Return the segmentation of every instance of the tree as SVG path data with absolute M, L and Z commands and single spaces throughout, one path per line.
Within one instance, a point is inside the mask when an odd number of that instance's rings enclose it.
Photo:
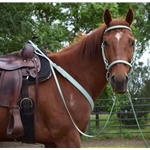
M 135 20 L 132 28 L 135 36 L 137 40 L 137 44 L 138 52 L 142 54 L 144 50 L 145 46 L 147 46 L 149 39 L 149 35 L 147 31 L 150 31 L 150 26 L 148 22 L 149 14 L 149 3 L 88 3 L 58 3 L 52 2 L 54 3 L 0 3 L 1 13 L 0 19 L 1 19 L 0 31 L 1 43 L 0 51 L 3 53 L 6 53 L 18 50 L 24 45 L 24 43 L 34 35 L 39 36 L 39 40 L 37 40 L 37 44 L 41 47 L 46 47 L 52 51 L 56 51 L 60 49 L 65 45 L 69 43 L 81 32 L 89 33 L 90 32 L 99 26 L 99 24 L 103 23 L 103 13 L 106 8 L 109 8 L 112 13 L 113 11 L 113 17 L 124 17 L 129 7 L 133 8 L 135 15 Z
M 41 35 L 40 36 L 40 40 L 42 44 L 46 43 L 47 47 L 52 51 L 56 51 L 60 49 L 61 46 L 62 48 L 64 44 L 67 44 L 73 41 L 80 32 L 83 32 L 88 33 L 93 30 L 99 26 L 99 24 L 103 22 L 103 13 L 105 8 L 112 6 L 111 9 L 114 13 L 118 11 L 115 9 L 116 3 L 51 3 L 49 4 L 45 3 L 41 3 L 43 4 L 39 4 L 39 6 L 35 6 L 36 8 L 35 12 L 37 25 L 36 30 L 37 28 L 37 34 Z M 37 16 L 41 16 L 40 18 Z
M 0 18 L 1 22 L 0 27 L 0 44 L 1 42 L 0 50 L 1 54 L 5 54 L 10 52 L 20 50 L 27 39 L 30 39 L 32 35 L 32 31 L 33 21 L 31 18 L 32 8 L 32 4 L 26 3 L 0 3 Z

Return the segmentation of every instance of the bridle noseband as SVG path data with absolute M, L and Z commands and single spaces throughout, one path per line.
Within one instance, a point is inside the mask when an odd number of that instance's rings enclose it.
M 134 53 L 132 59 L 130 63 L 124 60 L 118 60 L 114 61 L 110 64 L 108 64 L 108 60 L 106 58 L 104 50 L 104 45 L 105 47 L 104 40 L 101 46 L 102 50 L 102 55 L 105 65 L 107 71 L 106 76 L 106 78 L 109 82 L 109 71 L 112 66 L 116 64 L 121 63 L 125 64 L 132 68 L 132 64 L 134 57 Z M 117 26 L 112 26 L 108 28 L 104 31 L 104 35 L 109 31 L 115 29 L 122 28 L 127 29 L 132 32 L 132 31 L 128 26 L 120 25 L 115 25 Z

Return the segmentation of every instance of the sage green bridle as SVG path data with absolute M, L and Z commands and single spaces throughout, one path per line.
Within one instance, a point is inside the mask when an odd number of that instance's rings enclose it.
M 116 60 L 109 64 L 108 65 L 108 60 L 107 60 L 105 55 L 104 48 L 105 47 L 104 40 L 101 46 L 102 50 L 102 55 L 105 65 L 107 71 L 106 76 L 106 78 L 109 82 L 109 74 L 110 72 L 109 71 L 112 66 L 116 64 L 121 63 L 127 65 L 131 68 L 132 68 L 132 64 L 134 59 L 135 53 L 135 49 L 134 52 L 131 62 L 128 62 L 124 60 Z M 117 26 L 112 26 L 108 28 L 104 31 L 104 35 L 109 31 L 115 29 L 122 28 L 127 29 L 132 32 L 132 31 L 128 26 L 120 25 L 115 25 Z

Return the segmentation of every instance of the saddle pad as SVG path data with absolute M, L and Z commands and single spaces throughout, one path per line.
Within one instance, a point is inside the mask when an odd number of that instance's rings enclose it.
M 51 70 L 50 66 L 49 61 L 44 58 L 44 57 L 37 55 L 39 57 L 41 64 L 41 69 L 38 73 L 38 78 L 39 82 L 45 81 L 47 79 L 51 76 Z M 31 84 L 32 84 L 36 82 L 36 78 L 34 78 L 30 76 L 28 80 L 30 85 Z M 45 50 L 42 50 L 42 52 L 46 55 L 47 55 Z

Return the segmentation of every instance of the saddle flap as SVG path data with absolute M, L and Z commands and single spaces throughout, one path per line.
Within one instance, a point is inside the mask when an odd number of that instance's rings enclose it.
M 0 106 L 7 107 L 12 107 L 14 101 L 18 100 L 22 84 L 22 74 L 20 70 L 15 70 L 13 71 L 2 71 L 0 78 Z

